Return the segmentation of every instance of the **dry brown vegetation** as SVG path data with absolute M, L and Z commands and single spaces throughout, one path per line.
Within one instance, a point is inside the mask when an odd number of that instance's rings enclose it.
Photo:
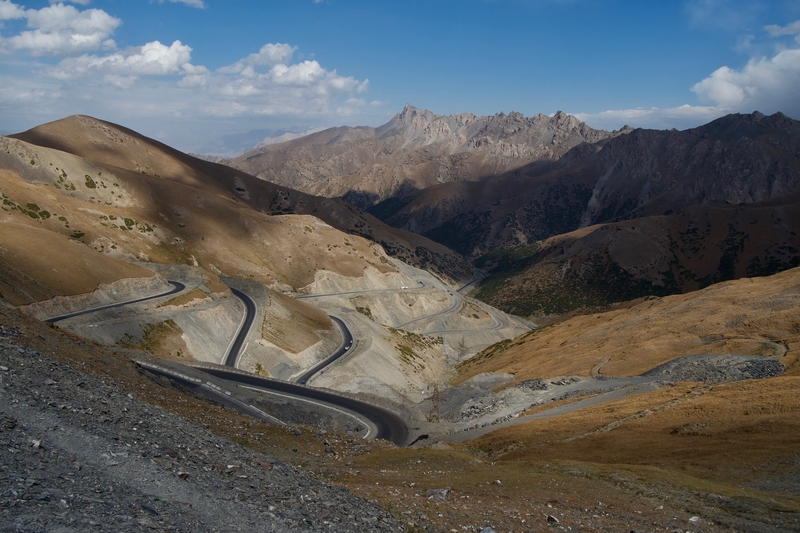
M 100 253 L 75 240 L 50 229 L 47 222 L 35 221 L 23 214 L 0 213 L 0 226 L 2 233 L 0 240 L 0 295 L 12 305 L 22 305 L 62 295 L 72 295 L 91 292 L 101 283 L 107 283 L 124 278 L 149 277 L 155 275 L 149 269 Z
M 300 215 L 271 216 L 230 197 L 219 184 L 207 179 L 205 185 L 183 177 L 170 180 L 118 168 L 103 172 L 85 162 L 71 160 L 68 170 L 63 169 L 62 153 L 6 139 L 9 149 L 33 152 L 38 163 L 25 171 L 25 177 L 11 170 L 0 170 L 0 193 L 4 194 L 0 221 L 4 228 L 0 241 L 5 251 L 2 258 L 8 265 L 5 285 L 10 296 L 14 294 L 12 287 L 29 287 L 28 295 L 17 294 L 13 304 L 28 303 L 61 294 L 72 294 L 92 291 L 98 284 L 126 277 L 152 275 L 148 270 L 128 263 L 132 258 L 162 263 L 198 263 L 210 271 L 218 269 L 231 276 L 256 278 L 262 281 L 301 287 L 313 282 L 317 271 L 328 270 L 347 276 L 359 277 L 368 266 L 382 272 L 393 271 L 393 265 L 380 261 L 380 254 L 370 242 L 362 238 L 345 234 L 310 216 Z M 167 171 L 173 169 L 175 158 L 162 157 Z M 83 183 L 86 172 L 94 174 L 90 187 Z M 257 186 L 269 184 L 253 179 Z M 57 272 L 59 265 L 71 265 Z
M 687 355 L 730 353 L 741 354 L 782 355 L 789 375 L 798 375 L 797 359 L 800 340 L 800 269 L 793 269 L 770 277 L 745 279 L 722 283 L 690 294 L 648 299 L 630 307 L 597 314 L 577 316 L 529 333 L 502 347 L 489 348 L 459 368 L 461 381 L 482 372 L 495 371 L 513 373 L 516 381 L 544 377 L 578 375 L 589 376 L 593 370 L 602 375 L 625 376 L 638 375 L 668 361 Z
M 0 324 L 17 326 L 27 345 L 154 405 L 158 405 L 224 437 L 341 485 L 384 506 L 405 521 L 409 532 L 424 525 L 434 531 L 450 531 L 464 525 L 477 531 L 488 525 L 500 532 L 545 529 L 549 514 L 574 531 L 672 530 L 711 531 L 746 530 L 744 518 L 785 526 L 800 509 L 798 499 L 779 487 L 772 490 L 753 488 L 761 481 L 792 472 L 796 451 L 790 442 L 799 420 L 791 396 L 797 378 L 781 378 L 765 389 L 763 381 L 728 385 L 709 391 L 694 385 L 682 385 L 639 398 L 629 408 L 622 403 L 559 421 L 541 421 L 536 429 L 554 433 L 549 439 L 527 427 L 523 438 L 498 432 L 469 445 L 440 445 L 433 449 L 398 449 L 381 442 L 375 443 L 306 431 L 299 436 L 208 403 L 151 378 L 124 357 L 12 311 L 0 308 Z M 634 418 L 614 430 L 566 443 L 562 442 L 637 412 L 683 398 L 688 399 L 671 407 L 680 414 L 669 417 L 666 408 L 646 418 Z M 755 425 L 741 424 L 742 432 L 720 423 L 719 410 L 752 418 Z M 655 460 L 645 457 L 646 445 L 663 437 L 666 441 Z M 763 401 L 763 408 L 750 408 L 742 398 L 755 391 Z M 428 490 L 451 488 L 446 501 L 429 497 Z M 512 456 L 498 457 L 511 441 L 521 443 Z M 697 462 L 689 454 L 695 445 L 701 447 Z M 756 479 L 752 469 L 760 459 L 763 464 Z M 716 458 L 716 445 L 727 442 L 720 450 Z M 692 516 L 701 516 L 701 521 L 690 522 Z

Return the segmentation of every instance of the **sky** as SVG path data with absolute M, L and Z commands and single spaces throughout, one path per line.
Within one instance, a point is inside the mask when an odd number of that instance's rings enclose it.
M 123 125 L 185 151 L 234 155 L 269 135 L 342 125 L 381 125 L 408 104 L 444 115 L 469 112 L 482 116 L 514 111 L 530 116 L 565 111 L 598 128 L 642 127 L 683 129 L 700 125 L 731 112 L 779 112 L 800 120 L 800 0 L 406 0 L 400 3 L 386 0 L 78 0 L 66 1 L 0 0 L 0 134 L 17 132 L 74 114 L 84 114 Z

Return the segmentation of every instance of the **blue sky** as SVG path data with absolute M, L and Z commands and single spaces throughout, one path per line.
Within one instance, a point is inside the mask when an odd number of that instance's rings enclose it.
M 800 2 L 796 0 L 753 1 L 725 0 L 646 1 L 600 0 L 307 0 L 240 1 L 202 0 L 77 0 L 70 2 L 0 0 L 0 132 L 15 132 L 78 112 L 119 123 L 186 151 L 229 152 L 246 131 L 257 130 L 253 137 L 284 129 L 296 131 L 338 125 L 378 125 L 386 122 L 407 103 L 442 114 L 467 112 L 483 115 L 514 111 L 529 115 L 564 110 L 599 128 L 614 129 L 624 126 L 691 128 L 730 112 L 782 112 L 800 120 Z

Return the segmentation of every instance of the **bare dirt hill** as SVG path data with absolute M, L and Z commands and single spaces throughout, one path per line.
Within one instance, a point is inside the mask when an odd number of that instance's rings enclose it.
M 392 196 L 446 182 L 472 180 L 501 173 L 538 161 L 554 161 L 579 143 L 600 141 L 619 134 L 592 129 L 574 117 L 560 112 L 551 117 L 540 114 L 530 118 L 516 113 L 479 117 L 470 113 L 442 116 L 408 105 L 386 124 L 377 128 L 333 128 L 284 143 L 257 148 L 231 161 L 231 165 L 269 181 L 312 194 L 330 197 L 343 197 L 364 208 Z

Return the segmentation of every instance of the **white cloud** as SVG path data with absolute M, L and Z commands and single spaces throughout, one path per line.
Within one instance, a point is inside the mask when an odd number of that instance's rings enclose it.
M 47 55 L 66 55 L 104 49 L 112 49 L 116 46 L 110 35 L 121 24 L 120 20 L 99 9 L 92 9 L 80 11 L 73 6 L 59 3 L 38 10 L 32 9 L 24 10 L 19 6 L 6 0 L 0 3 L 0 19 L 13 19 L 26 18 L 28 27 L 32 29 L 5 39 L 0 38 L 0 49 L 24 51 L 36 56 Z
M 204 1 L 202 0 L 167 0 L 168 2 L 173 3 L 182 3 L 191 7 L 199 8 L 201 9 L 205 8 Z M 159 3 L 164 3 L 165 0 L 159 0 Z
M 687 105 L 666 109 L 653 108 L 647 109 L 642 108 L 621 110 L 611 110 L 595 114 L 580 113 L 575 115 L 593 127 L 605 129 L 617 129 L 626 124 L 636 127 L 658 128 L 681 127 L 694 127 L 727 114 L 736 112 L 747 113 L 758 111 L 769 115 L 779 111 L 800 120 L 800 98 L 798 91 L 800 84 L 800 48 L 787 48 L 781 45 L 772 57 L 753 57 L 740 69 L 722 66 L 690 88 L 706 105 Z M 800 35 L 800 20 L 784 26 L 770 25 L 763 29 L 773 38 L 789 35 Z M 718 8 L 728 3 L 720 0 L 697 0 L 693 5 Z
M 116 52 L 105 56 L 87 55 L 62 60 L 56 68 L 50 71 L 51 75 L 60 79 L 66 79 L 85 76 L 92 73 L 101 73 L 122 76 L 162 76 L 175 75 L 184 72 L 184 65 L 187 73 L 195 74 L 198 70 L 190 64 L 192 48 L 176 40 L 169 48 L 158 41 L 153 41 L 140 47 L 132 48 L 123 52 Z
M 800 49 L 783 49 L 770 58 L 764 57 L 750 59 L 742 69 L 738 70 L 723 66 L 692 87 L 692 91 L 702 98 L 717 105 L 738 111 L 749 112 L 756 110 L 769 114 L 779 111 L 794 117 L 800 117 L 800 98 L 797 91 L 800 86 Z
M 5 20 L 10 20 L 24 18 L 25 16 L 25 10 L 21 7 L 13 3 L 8 0 L 0 0 L 0 21 Z
M 783 27 L 776 25 L 769 25 L 764 28 L 771 36 L 775 37 L 785 35 L 795 35 L 800 34 L 800 20 L 799 20 L 787 25 Z
M 133 86 L 138 77 L 133 75 L 125 76 L 118 75 L 114 74 L 106 74 L 103 78 L 106 84 L 114 86 L 123 89 L 127 89 Z
M 8 129 L 21 122 L 29 124 L 34 116 L 40 123 L 75 113 L 87 114 L 136 126 L 151 122 L 163 125 L 164 118 L 169 116 L 176 132 L 184 123 L 184 137 L 203 135 L 186 125 L 208 120 L 230 123 L 255 122 L 267 117 L 296 124 L 307 122 L 334 124 L 341 122 L 341 117 L 364 116 L 379 103 L 369 103 L 365 96 L 369 88 L 369 80 L 342 75 L 312 59 L 296 60 L 297 47 L 286 43 L 268 43 L 229 66 L 213 70 L 192 63 L 192 47 L 178 40 L 169 45 L 156 41 L 119 50 L 111 36 L 122 21 L 99 9 L 81 8 L 91 0 L 50 1 L 50 5 L 41 9 L 28 9 L 9 0 L 0 0 L 0 21 L 14 21 L 0 38 L 0 53 L 15 53 L 0 69 L 0 113 Z M 183 0 L 184 5 L 205 8 L 203 1 Z M 49 55 L 55 58 L 33 59 Z
M 231 65 L 218 69 L 218 72 L 230 74 L 241 73 L 249 68 L 249 72 L 253 72 L 252 67 L 257 66 L 284 64 L 290 62 L 293 55 L 298 47 L 280 43 L 268 43 L 263 46 L 258 53 L 251 54 L 245 58 Z
M 576 117 L 595 128 L 607 130 L 619 129 L 625 125 L 636 127 L 656 129 L 668 129 L 674 127 L 680 129 L 694 127 L 708 122 L 726 114 L 726 110 L 720 107 L 683 105 L 678 107 L 662 109 L 658 108 L 640 108 L 617 110 L 610 110 L 598 113 L 575 113 Z
M 257 53 L 251 54 L 233 64 L 211 72 L 206 69 L 197 72 L 185 70 L 185 75 L 178 85 L 187 88 L 191 87 L 202 88 L 208 98 L 215 101 L 202 108 L 212 116 L 275 115 L 294 115 L 310 117 L 324 115 L 351 115 L 364 106 L 364 100 L 354 96 L 368 91 L 369 81 L 340 75 L 334 70 L 327 70 L 315 60 L 306 60 L 296 63 L 290 63 L 298 47 L 282 43 L 270 43 L 263 46 Z

